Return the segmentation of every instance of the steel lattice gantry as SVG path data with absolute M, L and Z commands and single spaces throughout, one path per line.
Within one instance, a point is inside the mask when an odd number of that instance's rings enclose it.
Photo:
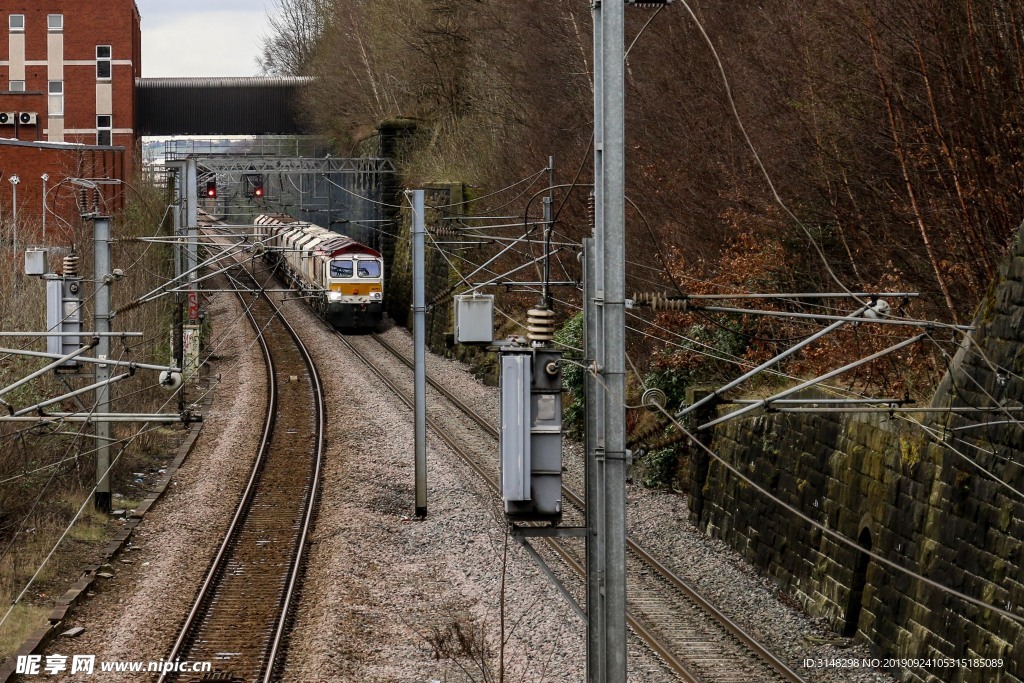
M 215 199 L 206 202 L 205 209 L 213 215 L 233 218 L 238 222 L 246 222 L 260 213 L 286 213 L 298 218 L 350 236 L 378 250 L 384 247 L 383 224 L 388 220 L 382 210 L 386 204 L 383 195 L 385 178 L 396 173 L 393 161 L 385 158 L 357 158 L 250 156 L 242 154 L 185 155 L 195 158 L 199 169 L 198 182 L 200 186 L 212 181 L 217 188 Z M 260 197 L 254 197 L 252 189 L 258 185 L 261 189 Z
M 203 157 L 198 159 L 199 165 L 208 171 L 219 176 L 248 173 L 281 174 L 357 174 L 366 173 L 379 174 L 396 172 L 392 159 L 382 158 L 303 158 L 228 156 L 220 157 Z

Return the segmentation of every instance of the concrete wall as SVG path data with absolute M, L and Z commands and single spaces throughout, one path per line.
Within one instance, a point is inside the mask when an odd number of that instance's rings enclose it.
M 816 521 L 900 565 L 949 587 L 1024 618 L 1024 429 L 1019 422 L 1024 414 L 915 415 L 937 432 L 933 434 L 898 416 L 770 414 L 723 424 L 710 439 L 712 448 L 743 473 Z M 839 633 L 848 627 L 860 552 L 829 537 L 770 500 L 715 461 L 693 451 L 691 473 L 694 478 L 690 502 L 692 519 L 710 535 L 723 539 L 797 598 L 812 614 L 824 616 Z M 1024 625 L 963 601 L 872 559 L 867 562 L 857 637 L 871 642 L 880 654 L 906 658 L 995 658 L 1004 660 L 1004 668 L 899 670 L 903 681 L 951 681 L 1019 683 L 1024 680 Z M 1020 236 L 981 309 L 974 346 L 961 351 L 934 399 L 933 406 L 1023 406 L 1024 398 L 1024 241 Z

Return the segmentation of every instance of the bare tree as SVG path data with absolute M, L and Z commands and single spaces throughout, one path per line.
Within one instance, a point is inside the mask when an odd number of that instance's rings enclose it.
M 323 32 L 325 24 L 329 19 L 331 4 L 330 0 L 277 0 L 276 7 L 268 13 L 269 33 L 261 38 L 262 50 L 258 60 L 260 69 L 264 74 L 278 76 L 297 76 L 305 73 Z

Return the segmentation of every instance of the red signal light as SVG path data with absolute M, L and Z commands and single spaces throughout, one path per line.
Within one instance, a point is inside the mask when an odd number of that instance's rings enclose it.
M 246 173 L 243 178 L 244 195 L 249 198 L 261 198 L 265 196 L 264 182 L 264 178 L 263 174 L 255 173 Z
M 206 185 L 206 197 L 211 198 L 217 198 L 217 189 L 215 181 L 208 181 Z

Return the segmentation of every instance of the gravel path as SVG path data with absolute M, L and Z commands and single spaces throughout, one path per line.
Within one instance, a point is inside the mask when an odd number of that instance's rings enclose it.
M 87 630 L 75 640 L 58 638 L 50 644 L 45 654 L 93 654 L 100 660 L 152 661 L 165 659 L 213 556 L 250 473 L 259 435 L 251 426 L 264 422 L 266 380 L 261 354 L 251 343 L 254 335 L 235 297 L 221 294 L 211 303 L 212 349 L 219 357 L 211 371 L 222 376 L 215 384 L 216 399 L 190 456 L 185 460 L 162 499 L 148 513 L 136 529 L 133 549 L 114 562 L 115 577 L 102 584 L 93 597 L 80 604 L 64 627 L 83 626 Z M 103 682 L 140 681 L 140 674 L 102 674 Z M 47 680 L 81 680 L 80 676 L 46 676 Z

